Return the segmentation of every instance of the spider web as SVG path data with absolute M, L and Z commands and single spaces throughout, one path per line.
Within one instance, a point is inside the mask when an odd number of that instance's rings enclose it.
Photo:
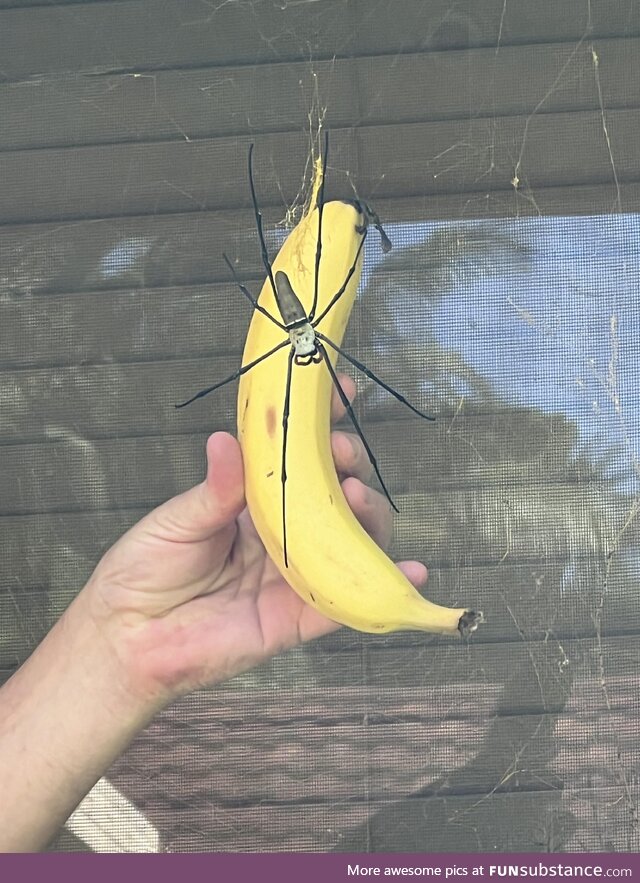
M 537 851 L 638 851 L 637 575 L 638 447 L 637 355 L 638 215 L 633 137 L 638 128 L 634 58 L 640 33 L 635 5 L 578 0 L 533 13 L 521 2 L 404 3 L 393 15 L 386 4 L 313 0 L 115 1 L 92 3 L 0 3 L 0 31 L 17 43 L 0 72 L 0 107 L 8 121 L 0 141 L 5 189 L 0 242 L 0 297 L 5 311 L 1 407 L 5 477 L 0 653 L 7 675 L 25 658 L 87 579 L 104 549 L 149 508 L 201 479 L 203 440 L 212 427 L 235 429 L 233 390 L 178 424 L 171 404 L 237 367 L 249 315 L 220 256 L 226 250 L 243 281 L 257 292 L 262 276 L 246 181 L 246 146 L 255 141 L 256 182 L 272 254 L 301 215 L 323 129 L 332 132 L 327 198 L 365 197 L 379 212 L 395 249 L 385 257 L 372 236 L 345 347 L 423 409 L 439 416 L 435 427 L 421 424 L 362 376 L 358 378 L 358 415 L 400 509 L 391 554 L 429 564 L 428 596 L 443 603 L 482 606 L 488 622 L 469 645 L 406 633 L 377 638 L 345 631 L 274 659 L 269 665 L 175 703 L 149 726 L 74 814 L 67 828 L 89 848 L 107 851 Z M 44 27 L 49 37 L 39 56 L 20 50 L 20 36 Z

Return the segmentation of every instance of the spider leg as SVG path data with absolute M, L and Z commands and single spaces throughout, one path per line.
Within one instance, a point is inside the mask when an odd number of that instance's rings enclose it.
M 373 224 L 379 233 L 381 240 L 381 246 L 383 253 L 387 253 L 392 250 L 392 244 L 384 230 L 378 214 L 374 211 L 371 208 L 366 202 L 362 202 L 361 204 L 368 218 Z
M 312 305 L 308 320 L 312 321 L 317 305 L 319 286 L 319 273 L 322 249 L 322 222 L 324 207 L 324 195 L 326 174 L 328 157 L 328 147 L 329 141 L 328 130 L 325 130 L 322 176 L 318 196 L 318 231 L 315 261 L 314 286 L 314 292 Z
M 252 305 L 254 309 L 262 314 L 284 331 L 286 331 L 286 326 L 274 317 L 263 307 L 257 302 L 257 300 L 246 287 L 241 283 L 233 266 L 227 255 L 223 252 L 223 258 L 231 272 L 235 282 L 239 289 Z
M 359 244 L 355 258 L 339 291 L 334 295 L 329 303 L 317 318 L 313 320 L 313 311 L 309 316 L 309 320 L 314 328 L 318 325 L 327 313 L 331 310 L 334 305 L 344 293 L 354 273 L 363 248 L 367 232 L 366 226 L 362 232 L 362 237 Z
M 262 261 L 269 279 L 275 296 L 276 291 L 276 287 L 264 237 L 262 222 L 262 215 L 259 209 L 255 189 L 253 174 L 252 154 L 254 145 L 250 144 L 248 159 L 248 174 L 253 208 L 260 245 Z
M 284 565 L 288 568 L 288 557 L 286 523 L 286 482 L 287 478 L 286 467 L 286 456 L 291 392 L 292 370 L 295 350 L 291 348 L 288 359 L 285 396 L 282 421 L 283 431 L 282 457 L 281 472 L 282 498 L 282 513 L 283 547 Z
M 320 342 L 317 345 L 318 349 L 322 354 L 332 379 L 334 385 L 343 404 L 364 447 L 370 462 L 379 481 L 383 491 L 393 509 L 398 512 L 398 508 L 391 497 L 382 478 L 376 459 L 360 427 L 352 407 L 339 382 L 329 357 L 325 349 Z
M 403 396 L 376 376 L 372 371 L 333 342 L 327 337 L 316 331 L 316 336 L 328 344 L 355 367 L 362 372 L 398 400 L 419 416 L 430 421 L 436 421 L 435 417 L 426 414 L 416 408 Z
M 248 364 L 242 367 L 225 379 L 209 387 L 202 390 L 184 402 L 175 405 L 175 408 L 182 408 L 190 404 L 194 401 L 207 395 L 217 389 L 238 378 L 249 371 L 253 367 L 266 359 L 285 346 L 290 345 L 289 339 L 286 339 L 267 352 L 262 355 Z

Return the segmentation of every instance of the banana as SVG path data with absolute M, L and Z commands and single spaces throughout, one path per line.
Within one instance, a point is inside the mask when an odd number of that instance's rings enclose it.
M 382 633 L 410 629 L 436 633 L 466 635 L 475 630 L 483 615 L 464 608 L 450 609 L 426 600 L 360 526 L 347 504 L 334 467 L 330 442 L 331 375 L 322 357 L 291 365 L 290 404 L 286 443 L 285 519 L 283 524 L 282 468 L 286 385 L 292 349 L 286 331 L 255 308 L 248 330 L 242 363 L 245 367 L 286 340 L 287 344 L 240 376 L 237 404 L 238 430 L 244 461 L 247 504 L 258 534 L 271 558 L 291 587 L 309 604 L 334 621 L 363 632 Z M 321 237 L 322 247 L 315 317 L 320 317 L 353 269 L 345 291 L 318 324 L 317 331 L 340 346 L 356 294 L 362 266 L 361 242 L 366 233 L 367 218 L 356 204 L 336 200 L 324 204 Z M 318 207 L 308 211 L 287 238 L 271 267 L 277 289 L 286 288 L 287 281 L 308 315 L 312 308 L 318 231 Z M 290 323 L 280 310 L 268 277 L 256 302 L 282 325 Z M 323 348 L 334 367 L 338 355 L 329 345 Z

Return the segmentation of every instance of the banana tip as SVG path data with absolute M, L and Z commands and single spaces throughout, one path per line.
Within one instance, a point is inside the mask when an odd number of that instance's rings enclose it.
M 458 621 L 458 630 L 463 638 L 468 638 L 478 627 L 484 620 L 483 612 L 465 611 Z

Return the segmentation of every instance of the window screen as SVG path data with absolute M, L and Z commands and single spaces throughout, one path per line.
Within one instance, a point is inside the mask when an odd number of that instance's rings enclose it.
M 235 390 L 230 387 L 179 413 L 172 404 L 238 368 L 250 311 L 221 257 L 226 251 L 250 290 L 258 292 L 263 275 L 247 180 L 246 153 L 254 143 L 256 186 L 272 255 L 300 213 L 318 126 L 331 132 L 326 198 L 366 197 L 381 217 L 395 248 L 385 256 L 371 235 L 358 299 L 344 347 L 438 420 L 422 423 L 360 375 L 356 410 L 398 506 L 392 555 L 429 564 L 428 596 L 442 604 L 469 603 L 484 610 L 486 622 L 469 643 L 408 632 L 373 637 L 347 629 L 276 658 L 268 665 L 174 703 L 146 728 L 75 812 L 54 848 L 64 851 L 639 851 L 638 828 L 638 372 L 640 12 L 635 0 L 455 0 L 161 0 L 66 2 L 0 0 L 0 362 L 0 668 L 4 679 L 24 660 L 83 585 L 105 549 L 150 508 L 202 479 L 206 435 L 214 429 L 235 430 Z

